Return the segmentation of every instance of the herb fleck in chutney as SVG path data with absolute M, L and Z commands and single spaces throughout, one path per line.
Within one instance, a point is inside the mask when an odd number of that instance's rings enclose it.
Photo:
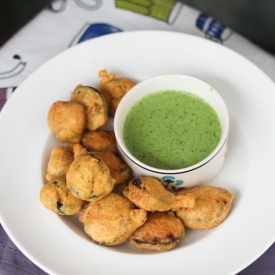
M 201 98 L 191 93 L 180 91 L 168 90 L 153 93 L 144 97 L 134 104 L 127 115 L 124 123 L 123 134 L 125 144 L 128 149 L 137 159 L 146 164 L 153 167 L 163 169 L 181 169 L 196 164 L 208 156 L 216 147 L 221 137 L 221 125 L 216 111 L 205 101 Z

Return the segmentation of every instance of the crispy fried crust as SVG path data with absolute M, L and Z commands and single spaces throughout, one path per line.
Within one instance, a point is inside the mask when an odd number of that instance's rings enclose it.
M 128 165 L 126 164 L 118 157 L 111 152 L 105 151 L 107 152 L 101 152 L 97 151 L 92 153 L 96 155 L 102 159 L 109 169 L 112 177 L 116 180 L 114 185 L 120 184 L 126 182 L 130 182 L 128 181 L 132 178 L 131 175 L 131 171 Z
M 95 88 L 79 85 L 74 89 L 74 91 L 70 93 L 70 97 L 72 102 L 77 102 L 81 104 L 85 108 L 86 124 L 86 128 L 90 130 L 95 130 L 102 126 L 106 125 L 108 121 L 108 114 L 107 105 L 105 99 L 101 93 L 97 90 Z
M 201 186 L 197 187 L 191 188 L 184 190 L 178 191 L 178 193 L 184 195 L 190 193 L 194 195 L 195 199 L 195 206 L 192 208 L 182 208 L 176 211 L 177 216 L 183 223 L 186 227 L 194 229 L 208 229 L 216 226 L 223 222 L 231 209 L 231 205 L 234 198 L 234 195 L 230 193 L 225 189 L 216 187 L 206 186 Z
M 175 216 L 173 212 L 147 212 L 147 221 L 140 227 L 139 227 L 129 239 L 130 244 L 135 247 L 141 249 L 145 250 L 162 251 L 167 251 L 173 249 L 183 238 L 185 234 L 185 230 L 183 225 L 181 221 Z
M 100 158 L 89 152 L 87 152 L 82 154 L 78 155 L 69 168 L 67 174 L 66 173 L 67 185 L 68 187 L 75 196 L 83 200 L 95 202 L 101 199 L 110 193 L 113 189 L 115 181 L 110 175 L 110 171 L 103 161 Z
M 146 221 L 147 216 L 147 212 L 142 209 L 136 209 L 133 203 L 123 196 L 115 193 L 111 193 L 101 200 L 94 204 L 90 203 L 88 207 L 83 211 L 80 217 L 80 221 L 84 223 L 84 230 L 89 237 L 90 237 L 92 241 L 103 245 L 112 246 L 120 244 L 124 242 L 132 235 L 134 231 Z
M 59 178 L 61 179 L 56 179 L 48 182 L 43 186 L 40 192 L 40 199 L 43 205 L 48 209 L 58 214 L 63 215 L 73 215 L 79 213 L 82 209 L 85 203 L 84 201 L 75 197 L 70 191 L 67 187 L 65 178 Z
M 66 176 L 67 171 L 69 168 L 74 159 L 72 148 L 68 146 L 57 146 L 52 149 L 49 161 L 47 167 L 47 172 L 46 177 L 47 181 L 50 181 L 57 178 L 64 177 Z
M 105 131 L 101 130 L 97 129 L 99 130 L 85 132 L 82 137 L 82 142 L 85 148 L 86 148 L 90 151 L 111 151 L 112 153 L 116 153 L 118 152 L 116 140 L 115 135 L 113 131 Z
M 87 153 L 87 149 L 80 144 L 75 144 L 72 146 L 74 159 L 76 159 L 80 154 Z
M 52 134 L 62 143 L 79 143 L 81 140 L 83 131 L 84 131 L 86 123 L 84 108 L 82 105 L 76 102 L 71 102 L 57 101 L 51 106 L 49 110 L 47 120 L 48 118 L 48 125 Z
M 102 78 L 100 82 L 99 89 L 100 91 L 104 96 L 106 100 L 108 107 L 108 111 L 111 116 L 114 116 L 117 108 L 120 102 L 123 97 L 136 83 L 131 80 L 127 78 L 118 78 L 118 74 L 113 74 L 111 73 L 108 75 L 106 70 L 101 70 L 98 75 Z
M 130 181 L 128 187 L 124 190 L 123 194 L 132 202 L 139 207 L 148 211 L 166 211 L 170 210 L 175 211 L 182 207 L 193 207 L 195 202 L 193 195 L 180 195 L 176 196 L 170 192 L 165 189 L 161 183 L 157 179 L 150 177 L 141 177 L 139 178 L 135 178 Z

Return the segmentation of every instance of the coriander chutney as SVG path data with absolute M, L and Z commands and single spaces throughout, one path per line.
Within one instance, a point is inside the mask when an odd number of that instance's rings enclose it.
M 216 112 L 205 100 L 188 92 L 169 90 L 152 93 L 146 96 L 141 99 L 133 105 L 126 117 L 123 130 L 123 136 L 125 144 L 129 151 L 140 161 L 152 167 L 171 170 L 184 168 L 196 164 L 205 158 L 215 149 L 221 138 L 221 126 L 220 121 Z

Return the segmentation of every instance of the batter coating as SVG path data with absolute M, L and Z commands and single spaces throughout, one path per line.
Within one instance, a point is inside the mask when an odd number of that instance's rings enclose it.
M 175 195 L 164 188 L 160 181 L 155 178 L 151 177 L 142 177 L 138 178 L 135 178 L 130 181 L 128 187 L 124 190 L 123 194 L 131 201 L 140 208 L 144 209 L 148 211 L 166 211 L 170 210 L 175 211 L 183 207 L 194 207 L 195 199 L 193 195 L 187 193 L 183 195 Z
M 110 193 L 110 194 L 94 204 L 90 203 L 88 207 L 83 210 L 80 220 L 84 225 L 84 230 L 91 239 L 92 241 L 103 245 L 112 246 L 120 244 L 126 241 L 133 233 L 133 232 L 145 222 L 147 217 L 147 212 L 142 209 L 136 209 L 133 203 L 123 196 L 115 193 Z
M 97 151 L 93 151 L 92 154 L 93 154 L 102 160 L 106 165 L 109 168 L 111 176 L 115 179 L 115 185 L 124 183 L 128 183 L 131 178 L 132 178 L 131 173 L 129 166 L 124 163 L 120 158 L 109 151 L 102 151 L 104 152 Z M 74 158 L 81 154 L 86 153 L 88 152 L 86 148 L 79 144 L 74 144 L 73 147 Z
M 109 115 L 114 116 L 119 103 L 123 97 L 136 83 L 131 80 L 127 78 L 118 78 L 118 74 L 113 74 L 111 73 L 108 75 L 106 70 L 101 70 L 98 75 L 102 78 L 100 82 L 99 90 L 104 96 L 107 102 Z
M 201 186 L 178 191 L 178 193 L 184 195 L 190 193 L 194 195 L 195 199 L 195 206 L 192 208 L 182 208 L 176 211 L 177 216 L 183 223 L 187 227 L 193 229 L 207 229 L 212 228 L 218 225 L 224 221 L 231 209 L 231 205 L 234 198 L 234 195 L 230 193 L 225 189 L 217 187 L 205 186 Z
M 81 154 L 89 152 L 87 150 L 87 149 L 80 144 L 75 144 L 72 146 L 73 150 L 74 159 L 75 159 Z
M 81 154 L 77 156 L 70 166 L 66 175 L 68 189 L 72 192 L 74 196 L 83 200 L 95 202 L 101 199 L 109 194 L 113 189 L 116 180 L 111 177 L 109 168 L 106 165 L 100 158 L 90 152 L 86 152 Z
M 58 214 L 63 215 L 73 215 L 78 213 L 84 208 L 85 201 L 77 198 L 73 195 L 67 187 L 65 178 L 59 178 L 61 179 L 56 179 L 48 182 L 44 185 L 40 191 L 40 199 L 43 205 L 48 209 Z
M 74 159 L 73 150 L 72 152 L 72 147 L 68 146 L 57 146 L 52 149 L 49 161 L 47 167 L 47 172 L 46 177 L 47 181 L 50 181 L 56 178 L 65 177 L 68 169 Z
M 173 249 L 183 238 L 185 234 L 185 230 L 183 225 L 181 221 L 175 216 L 173 212 L 147 212 L 147 221 L 140 227 L 139 227 L 129 239 L 130 244 L 135 247 L 141 249 L 145 250 L 162 251 L 167 251 Z
M 56 101 L 50 108 L 48 114 L 48 125 L 52 134 L 62 143 L 79 143 L 81 140 L 83 131 L 84 131 L 86 123 L 84 108 L 82 105 L 76 102 L 72 102 Z
M 107 152 L 92 152 L 96 155 L 101 158 L 110 170 L 111 175 L 116 181 L 115 180 L 115 185 L 124 183 L 125 182 L 130 182 L 128 181 L 132 178 L 131 173 L 131 171 L 128 165 L 126 164 L 118 157 L 111 152 L 105 151 Z
M 116 140 L 115 135 L 113 131 L 105 131 L 98 129 L 99 130 L 85 132 L 82 137 L 82 142 L 85 148 L 86 148 L 90 151 L 109 151 L 113 153 L 117 153 L 118 152 Z
M 86 123 L 86 127 L 90 130 L 95 130 L 100 127 L 106 125 L 108 121 L 108 112 L 106 102 L 103 96 L 99 91 L 94 88 L 80 85 L 78 85 L 74 90 L 74 91 L 70 93 L 70 97 L 72 102 L 77 102 L 81 104 L 85 109 Z

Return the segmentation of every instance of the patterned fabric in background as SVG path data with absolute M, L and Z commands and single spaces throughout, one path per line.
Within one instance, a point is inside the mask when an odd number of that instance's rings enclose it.
M 45 62 L 54 56 L 68 48 L 89 39 L 108 34 L 122 31 L 143 30 L 150 29 L 180 32 L 194 35 L 214 41 L 234 50 L 249 59 L 264 71 L 271 79 L 275 80 L 275 57 L 250 42 L 213 18 L 175 0 L 117 0 L 111 1 L 96 0 L 92 1 L 80 0 L 54 0 L 48 7 L 39 14 L 26 26 L 3 46 L 0 51 L 0 110 L 13 91 L 28 75 Z
M 0 110 L 16 89 L 32 72 L 55 55 L 86 40 L 113 33 L 140 30 L 161 30 L 185 33 L 208 39 L 225 46 L 239 53 L 254 63 L 266 73 L 275 82 L 275 56 L 269 54 L 240 35 L 234 32 L 213 18 L 175 0 L 95 0 L 91 1 L 83 0 L 54 0 L 48 7 L 41 12 L 27 25 L 22 29 L 0 49 Z M 0 226 L 0 274 L 9 275 L 46 274 L 27 259 L 14 245 Z M 275 274 L 275 267 L 271 264 L 270 255 L 274 254 L 274 244 L 266 253 L 267 257 L 258 260 L 239 274 L 244 275 L 264 274 L 258 267 L 264 265 L 269 274 Z

